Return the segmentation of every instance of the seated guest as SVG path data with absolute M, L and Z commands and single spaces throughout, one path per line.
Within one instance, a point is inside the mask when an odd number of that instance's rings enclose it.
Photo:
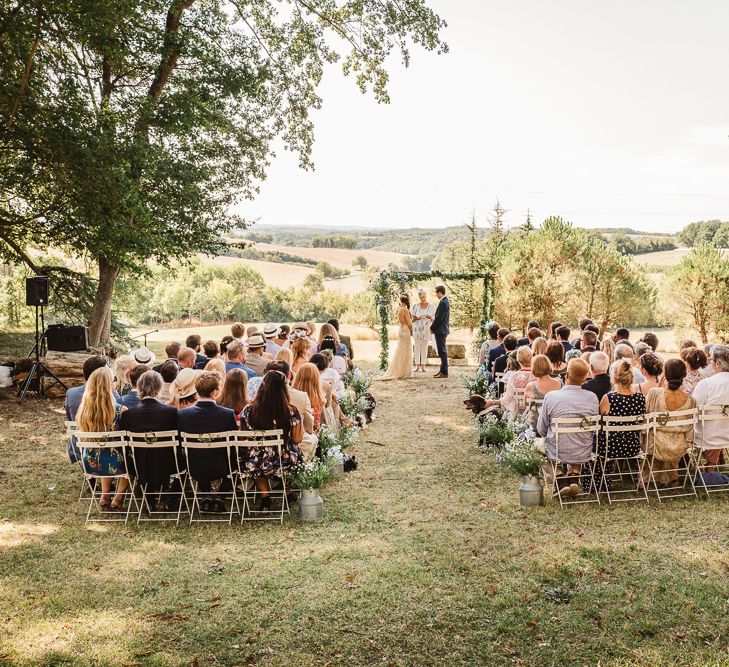
M 226 378 L 226 365 L 224 359 L 217 357 L 210 360 L 205 366 L 204 370 L 210 372 L 214 372 L 218 374 L 221 380 L 221 384 L 220 391 L 222 392 L 224 389 L 224 385 Z
M 592 378 L 587 380 L 582 386 L 582 388 L 595 394 L 600 401 L 611 389 L 611 380 L 608 372 L 610 365 L 610 360 L 605 352 L 600 351 L 591 353 L 589 362 Z
M 560 326 L 555 330 L 556 340 L 561 343 L 566 353 L 573 349 L 573 347 L 569 341 L 570 332 L 570 328 L 566 326 Z
M 555 340 L 550 340 L 547 345 L 547 348 L 545 354 L 549 359 L 553 367 L 552 376 L 562 379 L 565 377 L 567 370 L 567 365 L 565 361 L 565 351 L 561 343 Z
M 619 343 L 615 349 L 615 363 L 624 360 L 628 361 L 631 365 L 634 378 L 634 384 L 640 384 L 646 381 L 645 377 L 638 368 L 639 362 L 632 347 L 623 343 Z
M 532 372 L 536 380 L 527 384 L 525 392 L 525 399 L 530 421 L 532 427 L 536 432 L 539 410 L 536 404 L 529 404 L 533 400 L 543 400 L 548 393 L 562 389 L 562 384 L 561 380 L 550 377 L 553 370 L 551 363 L 546 355 L 538 355 L 533 357 L 532 362 Z
M 129 375 L 131 370 L 137 363 L 131 355 L 121 355 L 115 360 L 114 367 L 114 389 L 120 397 L 126 395 L 131 389 L 131 381 Z
M 283 445 L 280 458 L 275 447 L 261 447 L 241 450 L 240 468 L 250 474 L 261 496 L 257 511 L 268 511 L 271 507 L 269 479 L 281 476 L 281 469 L 285 470 L 301 462 L 303 458 L 298 445 L 303 439 L 303 429 L 298 411 L 291 405 L 286 375 L 282 372 L 274 370 L 264 376 L 256 397 L 252 403 L 245 407 L 241 416 L 241 430 L 268 430 L 279 429 L 283 431 Z
M 509 334 L 504 337 L 502 344 L 505 353 L 494 361 L 492 366 L 493 370 L 492 381 L 495 382 L 496 377 L 496 373 L 503 373 L 505 372 L 509 355 L 515 351 L 518 348 L 516 335 Z M 504 387 L 499 387 L 499 392 L 503 391 Z
M 137 389 L 140 400 L 136 406 L 121 413 L 119 423 L 120 429 L 135 433 L 146 433 L 158 431 L 178 431 L 178 412 L 174 407 L 161 403 L 158 399 L 161 393 L 163 382 L 161 374 L 148 369 L 138 378 Z M 175 449 L 168 446 L 156 451 L 148 448 L 136 450 L 134 456 L 135 472 L 140 483 L 146 484 L 148 493 L 158 491 L 168 486 L 171 475 L 176 474 Z M 164 501 L 162 510 L 172 511 L 172 504 Z M 176 364 L 171 360 L 167 360 L 162 366 L 173 367 L 177 370 Z M 154 509 L 155 501 L 151 500 L 149 509 Z
M 564 326 L 559 322 L 552 322 L 549 327 L 550 331 L 549 340 L 557 340 L 556 333 L 556 331 L 559 327 Z
M 326 322 L 333 326 L 337 333 L 339 337 L 340 342 L 346 347 L 347 352 L 346 356 L 351 360 L 353 359 L 353 351 L 351 339 L 349 336 L 344 335 L 340 333 L 340 326 L 338 318 L 331 318 Z
M 194 351 L 195 355 L 195 359 L 194 368 L 202 370 L 209 359 L 204 355 L 200 353 L 202 343 L 200 334 L 191 334 L 186 339 L 185 345 Z
M 311 353 L 310 342 L 306 337 L 295 330 L 291 335 L 290 349 L 293 355 L 292 372 L 296 373 L 301 366 L 309 361 L 312 355 Z
M 557 419 L 593 417 L 599 414 L 599 403 L 595 394 L 582 388 L 589 372 L 589 366 L 581 359 L 572 359 L 567 368 L 565 386 L 558 391 L 553 391 L 546 395 L 539 416 L 537 427 L 538 434 L 545 438 L 547 458 L 554 461 L 558 454 L 560 462 L 567 465 L 567 485 L 558 492 L 566 496 L 579 494 L 582 490 L 575 479 L 570 483 L 570 477 L 579 476 L 584 463 L 591 461 L 593 450 L 593 432 L 564 433 L 560 435 L 558 452 L 553 422 Z M 545 472 L 548 483 L 552 483 L 551 471 L 545 465 Z
M 605 340 L 599 341 L 600 347 L 599 349 L 604 352 L 608 357 L 611 364 L 615 359 L 615 345 L 614 341 L 610 338 L 603 339 Z
M 680 346 L 680 350 L 691 347 L 696 348 L 698 348 L 698 345 L 693 340 L 689 339 L 684 339 L 681 344 Z
M 321 352 L 321 344 L 326 339 L 331 339 L 335 341 L 335 348 L 334 352 L 336 356 L 346 358 L 348 353 L 345 345 L 340 342 L 339 336 L 335 328 L 331 324 L 325 323 L 320 328 L 318 340 L 317 352 Z
M 539 323 L 534 320 L 530 320 L 527 325 L 526 330 L 526 336 L 525 336 L 517 340 L 518 347 L 525 346 L 530 346 L 533 341 L 538 337 L 541 336 L 541 331 L 539 328 Z
M 246 354 L 245 365 L 249 368 L 254 371 L 255 375 L 262 376 L 267 365 L 271 360 L 263 356 L 266 346 L 266 342 L 262 334 L 257 333 L 250 336 L 247 340 L 247 344 L 248 350 Z
M 274 358 L 274 361 L 283 361 L 287 363 L 290 368 L 293 363 L 293 354 L 290 348 L 283 348 L 278 351 Z
M 337 343 L 333 337 L 326 335 L 319 345 L 319 351 L 323 353 L 327 351 L 331 352 L 332 358 L 331 367 L 342 376 L 347 372 L 347 364 L 345 358 L 336 354 Z
M 148 366 L 142 364 L 138 364 L 130 370 L 131 391 L 122 397 L 119 403 L 128 409 L 135 407 L 139 404 L 140 400 L 137 388 L 137 384 L 139 379 L 144 372 L 150 370 Z
M 501 406 L 505 412 L 509 413 L 512 419 L 523 412 L 525 408 L 523 401 L 521 401 L 515 391 L 517 389 L 525 389 L 529 383 L 537 380 L 531 371 L 532 353 L 529 347 L 524 346 L 519 348 L 516 352 L 516 359 L 520 368 L 511 375 L 506 383 L 506 388 L 503 396 L 499 399 L 486 401 L 485 406 L 487 408 L 497 404 Z
M 87 381 L 76 417 L 78 432 L 108 432 L 117 429 L 120 413 L 127 409 L 116 402 L 112 387 L 113 373 L 106 364 L 92 372 Z M 122 474 L 126 471 L 124 457 L 121 449 L 85 449 L 83 453 L 83 467 L 87 473 L 102 476 L 100 505 L 102 510 L 123 511 L 123 497 L 128 485 L 127 479 L 118 478 L 115 496 L 110 500 L 114 480 L 112 476 Z
M 208 340 L 203 346 L 204 355 L 209 361 L 220 356 L 220 350 L 217 342 L 213 340 Z
M 578 348 L 581 352 L 593 352 L 597 350 L 597 334 L 590 330 L 587 329 L 582 332 L 581 338 L 578 341 L 580 344 Z
M 132 356 L 137 364 L 145 365 L 151 368 L 155 360 L 155 355 L 147 347 L 143 346 L 132 353 Z
M 325 358 L 327 364 L 327 368 L 321 372 L 321 377 L 323 381 L 331 384 L 335 396 L 339 399 L 345 394 L 346 390 L 340 373 L 333 368 L 334 358 L 333 351 L 325 349 L 319 354 Z
M 488 354 L 488 359 L 486 371 L 489 373 L 493 373 L 493 365 L 496 360 L 505 353 L 505 349 L 503 342 L 506 336 L 509 335 L 509 330 L 505 328 L 500 328 L 497 333 L 497 345 L 491 347 Z
M 646 343 L 642 341 L 638 341 L 633 348 L 635 356 L 639 361 L 641 356 L 648 352 L 652 352 L 651 347 Z
M 592 319 L 584 317 L 579 320 L 578 325 L 580 335 L 571 342 L 571 343 L 574 348 L 581 349 L 582 338 L 582 334 L 588 326 L 593 324 Z
M 274 338 L 274 342 L 280 347 L 284 347 L 284 345 L 288 340 L 291 330 L 290 326 L 286 324 L 283 324 L 278 327 L 278 332 Z
M 305 391 L 294 388 L 291 384 L 293 377 L 288 363 L 280 361 L 270 363 L 265 372 L 280 371 L 287 377 L 290 404 L 298 411 L 302 418 L 302 424 L 304 432 L 302 441 L 299 446 L 305 463 L 312 460 L 315 454 L 318 443 L 318 438 L 316 434 L 319 426 L 315 427 L 314 416 L 310 398 Z M 326 405 L 326 396 L 321 381 L 319 381 L 320 390 L 322 394 L 324 405 Z
M 687 372 L 686 376 L 683 381 L 682 390 L 691 396 L 697 384 L 704 379 L 701 372 L 708 364 L 708 357 L 704 351 L 695 347 L 687 347 L 680 350 L 680 357 L 686 366 Z
M 611 377 L 613 389 L 604 396 L 600 402 L 600 414 L 604 416 L 613 416 L 617 417 L 634 416 L 639 417 L 645 415 L 646 409 L 645 396 L 641 393 L 633 390 L 633 371 L 630 361 L 625 359 L 613 363 L 611 367 Z M 611 458 L 633 457 L 637 455 L 641 448 L 641 433 L 637 431 L 624 431 L 610 433 L 609 440 L 603 431 L 599 431 L 597 441 L 597 452 L 599 456 Z M 601 489 L 603 485 L 602 468 L 598 465 L 595 470 L 595 481 L 597 488 Z M 620 426 L 634 426 L 639 424 L 639 419 L 634 422 L 623 422 Z M 605 485 L 608 489 L 612 488 L 610 478 L 605 478 Z M 613 471 L 612 461 L 608 472 Z
M 655 333 L 650 332 L 646 332 L 643 336 L 641 340 L 643 342 L 650 346 L 651 350 L 655 353 L 657 350 L 659 342 L 658 338 Z
M 340 424 L 349 424 L 351 423 L 341 411 L 339 407 L 338 396 L 334 391 L 335 384 L 341 391 L 341 396 L 344 392 L 344 388 L 341 380 L 335 381 L 332 376 L 335 372 L 330 367 L 329 352 L 312 355 L 311 363 L 315 365 L 319 371 L 322 382 L 321 386 L 325 400 L 325 405 L 322 418 L 322 422 L 335 431 L 338 431 Z
M 181 348 L 180 342 L 172 341 L 165 346 L 166 360 L 172 359 L 177 364 L 177 356 Z M 151 368 L 156 371 L 160 373 L 160 368 L 163 362 Z
M 220 355 L 223 361 L 227 361 L 227 346 L 234 340 L 232 336 L 226 336 L 221 339 L 220 348 Z
M 647 396 L 651 389 L 662 386 L 663 362 L 657 355 L 652 352 L 646 352 L 639 357 L 639 366 L 641 374 L 646 378 L 646 381 L 633 387 L 633 389 Z
M 549 342 L 541 335 L 534 339 L 531 345 L 533 356 L 540 355 L 545 355 L 547 348 Z
M 306 323 L 300 322 L 293 325 L 291 333 L 287 342 L 283 347 L 291 347 L 296 340 L 305 339 L 309 346 L 307 361 L 312 355 L 317 353 L 318 349 L 318 346 L 312 335 L 314 328 L 313 323 Z M 294 361 L 296 364 L 296 353 Z
M 192 369 L 195 368 L 196 360 L 196 355 L 195 351 L 191 348 L 187 347 L 182 347 L 178 353 L 178 365 L 182 368 L 188 368 Z
M 234 412 L 231 408 L 219 406 L 216 402 L 219 394 L 220 380 L 216 373 L 204 371 L 196 376 L 195 391 L 199 398 L 194 406 L 179 410 L 178 421 L 180 432 L 195 434 L 219 433 L 238 430 Z M 223 479 L 219 489 L 221 493 L 232 490 L 228 456 L 225 448 L 196 450 L 192 449 L 188 451 L 189 474 L 197 482 L 198 490 L 204 494 L 210 494 L 212 480 Z M 216 495 L 209 495 L 202 500 L 202 512 L 225 512 L 224 500 Z
M 712 376 L 704 379 L 696 385 L 692 395 L 698 408 L 708 405 L 729 405 L 729 345 L 713 345 L 709 357 L 709 366 L 715 371 Z M 695 441 L 700 446 L 729 447 L 729 430 L 725 421 L 715 420 L 696 424 Z M 712 466 L 718 464 L 722 449 L 712 449 L 705 452 L 707 460 Z
M 592 324 L 588 324 L 585 329 L 585 331 L 589 331 L 595 334 L 596 340 L 595 346 L 598 351 L 602 349 L 601 347 L 602 343 L 599 339 L 600 331 L 596 325 Z
M 314 424 L 313 425 L 314 431 L 318 431 L 321 425 L 322 412 L 324 407 L 324 396 L 322 392 L 322 380 L 318 368 L 311 362 L 302 365 L 295 377 L 292 384 L 293 388 L 306 393 L 309 399 L 311 407 Z
M 226 376 L 222 391 L 220 391 L 217 400 L 218 405 L 232 409 L 238 423 L 240 419 L 240 414 L 249 401 L 247 394 L 248 376 L 240 369 L 232 369 Z
M 160 365 L 159 371 L 162 381 L 161 389 L 158 398 L 160 402 L 167 403 L 171 399 L 170 390 L 171 384 L 177 377 L 179 370 L 176 360 L 168 359 Z
M 707 378 L 713 376 L 715 373 L 715 369 L 714 365 L 707 362 L 707 366 L 700 371 L 702 378 Z M 704 353 L 707 355 L 707 359 L 710 360 L 711 358 L 711 353 L 713 346 L 712 344 L 706 344 L 703 348 Z
M 679 462 L 692 446 L 694 439 L 694 427 L 690 424 L 686 426 L 671 426 L 670 420 L 663 425 L 659 425 L 648 433 L 646 453 L 654 456 L 653 469 L 656 483 L 660 486 L 670 486 L 677 482 Z M 681 388 L 687 373 L 685 364 L 680 359 L 670 359 L 665 362 L 664 370 L 666 387 L 655 387 L 647 394 L 646 407 L 647 412 L 665 413 L 692 409 L 696 407 L 694 399 Z M 649 468 L 647 464 L 644 468 L 644 482 L 648 481 Z
M 236 340 L 234 340 L 227 346 L 227 354 L 228 360 L 225 365 L 226 367 L 226 373 L 235 368 L 241 369 L 251 378 L 256 376 L 256 372 L 245 365 L 246 359 L 246 355 L 243 343 Z
M 267 323 L 263 328 L 263 335 L 266 342 L 265 349 L 266 353 L 270 354 L 273 359 L 281 347 L 275 340 L 279 333 L 279 329 L 277 325 L 273 323 Z
M 498 323 L 493 323 L 486 331 L 487 336 L 480 347 L 479 354 L 478 364 L 483 367 L 488 361 L 488 354 L 491 349 L 499 344 L 498 337 L 498 330 L 501 328 Z
M 109 363 L 109 358 L 98 355 L 87 358 L 84 362 L 82 369 L 85 384 L 67 389 L 64 405 L 67 421 L 76 421 L 77 413 L 83 397 L 86 388 L 86 384 L 94 371 L 100 368 L 107 367 Z M 69 440 L 67 450 L 70 462 L 74 463 L 78 462 L 80 458 L 80 454 L 76 446 L 75 438 L 71 437 Z M 114 392 L 113 396 L 115 403 L 119 403 L 120 397 L 118 393 Z M 130 355 L 129 360 L 133 361 Z
M 254 335 L 259 333 L 257 326 L 253 325 L 250 325 L 246 330 L 246 338 L 248 338 Z
M 622 342 L 629 343 L 630 332 L 626 327 L 621 327 L 616 330 L 614 337 L 614 340 L 617 346 Z
M 231 327 L 231 335 L 232 339 L 242 343 L 245 331 L 244 325 L 240 322 L 235 322 Z
M 170 384 L 170 397 L 169 404 L 178 409 L 182 409 L 194 405 L 198 397 L 196 391 L 195 384 L 200 372 L 190 368 L 184 368 L 179 370 L 178 374 L 174 381 Z

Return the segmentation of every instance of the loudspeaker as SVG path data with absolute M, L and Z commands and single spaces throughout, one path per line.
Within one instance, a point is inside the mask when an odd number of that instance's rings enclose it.
M 46 331 L 46 341 L 48 350 L 64 352 L 85 351 L 88 346 L 87 328 L 82 326 L 68 326 L 60 324 L 49 326 Z
M 44 276 L 34 276 L 36 277 L 26 278 L 26 306 L 44 306 L 48 304 L 49 286 L 48 277 Z

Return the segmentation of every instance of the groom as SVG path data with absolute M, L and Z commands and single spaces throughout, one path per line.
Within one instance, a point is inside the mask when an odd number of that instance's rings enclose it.
M 446 293 L 446 289 L 443 285 L 436 287 L 435 293 L 439 300 L 434 319 L 430 328 L 435 337 L 438 355 L 441 361 L 440 370 L 434 377 L 437 378 L 448 378 L 448 362 L 446 340 L 449 333 L 450 305 Z

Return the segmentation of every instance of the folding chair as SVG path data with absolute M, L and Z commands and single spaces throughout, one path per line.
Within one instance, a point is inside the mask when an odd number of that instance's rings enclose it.
M 593 439 L 600 429 L 601 417 L 597 415 L 588 417 L 556 418 L 552 423 L 552 428 L 555 438 L 555 458 L 548 461 L 552 469 L 553 479 L 550 492 L 558 497 L 561 508 L 571 504 L 579 504 L 596 502 L 600 504 L 600 499 L 596 489 L 594 475 L 597 458 L 596 453 L 592 453 L 589 461 L 582 464 L 582 470 L 587 466 L 589 473 L 582 472 L 575 476 L 581 483 L 583 478 L 589 477 L 589 484 L 588 491 L 578 494 L 577 499 L 567 500 L 559 491 L 558 470 L 563 465 L 568 464 L 560 459 L 560 436 L 571 434 L 587 434 L 591 432 Z M 594 493 L 594 498 L 589 497 Z
M 77 446 L 81 454 L 81 466 L 90 494 L 90 500 L 85 523 L 92 521 L 107 522 L 123 522 L 127 524 L 133 502 L 138 511 L 138 504 L 132 490 L 132 482 L 130 474 L 125 465 L 125 472 L 112 475 L 104 475 L 88 470 L 83 458 L 88 450 L 102 450 L 121 449 L 121 459 L 126 462 L 126 431 L 96 432 L 86 432 L 76 431 Z M 125 478 L 129 485 L 128 490 L 123 494 L 128 497 L 127 511 L 123 513 L 102 509 L 99 500 L 102 494 L 100 482 L 104 479 L 113 479 L 119 481 Z M 91 512 L 95 506 L 98 511 L 98 518 L 91 519 Z
M 77 462 L 82 474 L 81 487 L 78 500 L 80 502 L 92 499 L 90 495 L 85 495 L 88 487 L 85 479 L 83 476 L 83 465 L 80 457 Z M 64 423 L 66 431 L 66 435 L 68 439 L 75 438 L 78 430 L 76 422 L 67 420 Z
M 185 493 L 187 482 L 187 471 L 184 465 L 180 470 L 177 452 L 179 441 L 178 430 L 172 431 L 160 431 L 143 433 L 127 432 L 127 443 L 129 447 L 135 471 L 134 484 L 136 490 L 137 485 L 142 492 L 137 519 L 137 524 L 143 521 L 176 521 L 176 525 L 179 525 L 183 504 L 185 505 L 186 513 L 189 514 L 189 505 Z M 162 489 L 158 491 L 148 491 L 148 482 L 140 482 L 138 470 L 137 457 L 139 450 L 154 450 L 171 449 L 176 471 L 169 476 L 179 483 L 180 491 L 173 491 Z M 163 496 L 179 497 L 178 509 L 173 512 L 152 509 L 149 502 L 152 495 L 156 495 L 156 503 L 160 501 Z M 146 509 L 147 516 L 143 518 L 143 513 Z
M 601 455 L 598 450 L 598 461 L 602 473 L 598 493 L 605 493 L 609 504 L 616 502 L 639 501 L 649 502 L 646 486 L 643 482 L 643 469 L 646 462 L 646 453 L 641 449 L 633 456 L 609 456 L 611 434 L 620 433 L 635 432 L 644 438 L 650 427 L 646 415 L 631 416 L 603 416 L 602 431 L 605 435 L 605 452 Z M 627 476 L 635 484 L 633 488 L 623 488 L 611 491 L 609 481 L 618 477 L 622 485 Z M 631 465 L 637 465 L 637 471 L 631 470 Z M 614 465 L 616 472 L 607 472 Z M 622 497 L 633 493 L 636 497 Z
M 516 415 L 522 415 L 526 408 L 526 403 L 525 394 L 526 388 L 517 388 L 516 386 L 513 390 L 516 402 Z
M 723 422 L 722 428 L 729 431 L 729 405 L 705 405 L 698 408 L 698 426 L 696 434 L 702 436 L 695 439 L 691 457 L 692 470 L 690 474 L 690 478 L 694 487 L 698 486 L 704 490 L 708 497 L 713 493 L 719 493 L 729 490 L 729 484 L 716 486 L 707 485 L 704 476 L 705 472 L 721 472 L 725 475 L 729 473 L 729 443 L 724 445 L 705 444 L 704 435 L 707 423 Z M 710 450 L 720 450 L 720 457 L 723 452 L 724 464 L 719 463 L 719 458 L 716 464 L 703 461 Z
M 503 382 L 504 372 L 494 373 L 494 379 L 495 389 L 497 397 L 499 397 L 502 395 L 501 386 Z
M 241 514 L 241 524 L 244 520 L 255 521 L 279 519 L 279 524 L 283 522 L 284 514 L 290 513 L 289 505 L 286 496 L 285 474 L 283 469 L 282 454 L 283 444 L 283 430 L 277 429 L 264 431 L 241 431 L 237 433 L 238 458 L 241 459 L 241 454 L 246 454 L 246 450 L 253 450 L 259 448 L 275 448 L 278 456 L 279 466 L 277 477 L 281 480 L 282 487 L 280 491 L 271 488 L 269 479 L 269 496 L 273 498 L 280 495 L 281 499 L 280 511 L 276 512 L 261 511 L 253 509 L 249 500 L 249 494 L 248 483 L 253 481 L 252 475 L 245 470 L 243 466 L 239 466 L 239 476 L 244 494 L 243 507 Z M 253 484 L 253 503 L 258 492 Z
M 233 466 L 232 460 L 236 455 L 236 436 L 240 433 L 236 431 L 227 431 L 218 433 L 202 434 L 196 434 L 180 432 L 186 465 L 187 477 L 193 493 L 192 504 L 188 509 L 190 517 L 189 523 L 198 522 L 206 522 L 211 523 L 226 522 L 231 525 L 233 513 L 240 513 L 236 491 L 236 481 L 238 474 L 237 460 Z M 217 449 L 225 449 L 228 472 L 223 478 L 230 480 L 231 486 L 231 491 L 225 492 L 215 491 L 201 492 L 197 481 L 191 468 L 189 455 L 191 450 L 214 450 Z M 201 518 L 202 512 L 199 500 L 203 497 L 218 497 L 223 495 L 230 495 L 230 510 L 227 514 L 227 518 Z M 194 516 L 197 510 L 198 517 Z
M 688 426 L 694 431 L 698 412 L 695 408 L 691 409 L 669 412 L 651 413 L 646 416 L 648 420 L 648 429 L 646 437 L 646 463 L 648 467 L 648 482 L 660 503 L 663 499 L 690 496 L 698 497 L 694 485 L 689 482 L 691 466 L 671 468 L 661 468 L 660 473 L 684 473 L 683 484 L 660 488 L 656 480 L 655 461 L 655 443 L 657 434 L 661 432 L 674 432 L 678 429 L 683 430 Z M 687 446 L 684 456 L 688 454 L 690 459 L 691 446 Z
M 529 416 L 535 415 L 538 420 L 539 413 L 543 404 L 544 399 L 538 399 L 532 398 L 527 401 L 527 412 Z

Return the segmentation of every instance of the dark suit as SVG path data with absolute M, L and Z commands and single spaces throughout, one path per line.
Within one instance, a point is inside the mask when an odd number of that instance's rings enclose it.
M 517 347 L 528 346 L 532 345 L 528 337 L 524 337 L 517 340 Z
M 560 341 L 564 349 L 565 354 L 566 353 L 572 350 L 573 346 L 567 341 Z
M 128 393 L 120 399 L 119 403 L 123 406 L 130 410 L 137 407 L 140 404 L 141 400 L 136 389 L 133 389 Z
M 494 362 L 500 357 L 505 354 L 506 350 L 502 342 L 500 344 L 493 348 L 489 351 L 487 371 L 492 372 Z
M 449 299 L 445 296 L 440 299 L 435 315 L 430 328 L 435 337 L 437 350 L 441 361 L 440 372 L 443 375 L 448 375 L 448 362 L 446 341 L 449 333 L 450 308 Z
M 611 390 L 611 383 L 610 376 L 606 373 L 602 373 L 587 381 L 582 386 L 582 388 L 595 394 L 600 402 L 605 395 Z
M 178 414 L 178 427 L 180 431 L 195 434 L 217 433 L 238 430 L 233 410 L 217 405 L 214 401 L 202 399 L 191 407 L 180 410 Z M 230 473 L 225 449 L 216 450 L 190 450 L 188 454 L 189 466 L 189 473 L 198 483 L 201 491 L 206 492 L 210 490 L 210 481 L 226 477 Z
M 199 353 L 196 353 L 196 358 L 194 368 L 200 370 L 204 369 L 209 360 L 208 357 Z
M 158 364 L 151 369 L 159 373 L 161 367 L 164 362 Z M 165 359 L 165 362 L 171 360 L 175 362 L 175 364 L 179 365 L 178 362 L 177 358 L 173 357 L 168 357 L 170 358 Z
M 178 431 L 178 411 L 173 407 L 162 403 L 154 398 L 147 397 L 140 400 L 139 404 L 135 407 L 122 412 L 120 418 L 120 429 L 136 433 L 145 433 L 155 431 Z M 165 446 L 161 446 L 159 451 L 144 449 L 140 449 L 135 452 L 136 472 L 140 482 L 148 484 L 149 490 L 156 490 L 164 487 L 169 481 L 171 475 L 176 472 L 175 459 L 175 449 Z

